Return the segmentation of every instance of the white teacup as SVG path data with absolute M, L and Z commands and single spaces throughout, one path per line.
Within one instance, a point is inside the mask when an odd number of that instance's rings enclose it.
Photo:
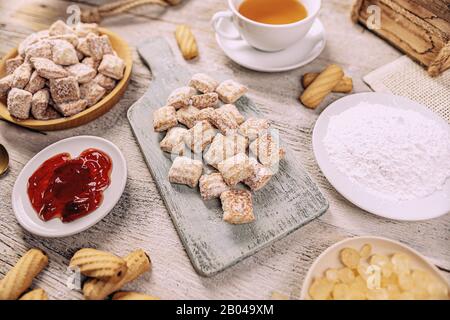
M 239 13 L 238 8 L 244 0 L 227 0 L 230 10 L 218 12 L 212 17 L 212 24 L 215 31 L 222 37 L 228 39 L 238 39 L 242 37 L 245 40 L 253 47 L 263 51 L 273 52 L 285 49 L 304 38 L 311 28 L 319 12 L 321 5 L 321 0 L 300 0 L 307 10 L 308 16 L 304 19 L 293 23 L 280 25 L 274 24 L 267 24 L 254 21 L 247 18 Z M 224 31 L 221 27 L 221 22 L 226 19 L 233 23 L 240 34 L 231 34 Z

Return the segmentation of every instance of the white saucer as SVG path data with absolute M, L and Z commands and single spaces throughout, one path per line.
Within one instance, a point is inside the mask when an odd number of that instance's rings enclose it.
M 120 198 L 125 188 L 127 177 L 127 167 L 125 159 L 119 148 L 109 141 L 102 138 L 91 136 L 78 136 L 59 141 L 47 147 L 34 156 L 25 166 L 22 170 L 17 179 L 14 186 L 12 196 L 12 207 L 18 221 L 23 228 L 36 235 L 44 237 L 63 237 L 73 235 L 82 232 L 97 223 L 111 211 Z M 111 184 L 104 192 L 104 198 L 101 206 L 91 213 L 74 221 L 66 223 L 62 223 L 60 219 L 53 219 L 46 222 L 40 219 L 31 204 L 27 192 L 28 179 L 42 163 L 51 157 L 64 152 L 70 153 L 72 157 L 77 157 L 80 153 L 89 148 L 95 148 L 103 151 L 110 156 L 112 161 Z
M 309 32 L 301 41 L 286 49 L 278 52 L 264 52 L 251 47 L 244 39 L 233 40 L 225 39 L 216 33 L 216 39 L 220 47 L 229 58 L 238 64 L 252 70 L 264 72 L 278 72 L 292 70 L 308 64 L 319 56 L 325 47 L 326 42 L 325 35 L 325 30 L 320 20 L 317 18 Z M 237 33 L 237 31 L 231 23 L 223 21 L 221 26 L 226 33 Z
M 310 268 L 303 283 L 300 298 L 302 300 L 309 300 L 310 298 L 308 291 L 314 279 L 318 277 L 323 277 L 326 270 L 330 268 L 341 268 L 342 264 L 340 261 L 339 254 L 342 249 L 350 247 L 359 250 L 365 244 L 370 244 L 372 247 L 372 254 L 376 253 L 390 256 L 395 253 L 406 253 L 410 258 L 412 268 L 426 271 L 432 274 L 443 283 L 448 284 L 448 282 L 441 272 L 421 254 L 415 250 L 405 245 L 393 240 L 381 237 L 367 236 L 355 237 L 345 239 L 331 246 L 319 255 Z
M 447 180 L 442 190 L 437 191 L 428 197 L 400 202 L 383 198 L 367 191 L 354 183 L 331 162 L 323 140 L 327 133 L 328 125 L 331 117 L 339 114 L 357 105 L 362 102 L 368 102 L 372 104 L 379 104 L 418 112 L 422 115 L 435 121 L 437 124 L 450 131 L 450 126 L 437 115 L 424 106 L 406 98 L 389 94 L 375 93 L 362 93 L 347 96 L 329 105 L 321 115 L 316 122 L 313 134 L 313 147 L 316 160 L 321 170 L 325 176 L 338 192 L 355 205 L 367 211 L 380 216 L 392 219 L 410 221 L 415 221 L 431 219 L 444 215 L 450 212 L 450 179 Z

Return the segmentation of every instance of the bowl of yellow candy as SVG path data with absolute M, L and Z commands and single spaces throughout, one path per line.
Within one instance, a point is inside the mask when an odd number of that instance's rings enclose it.
M 417 251 L 398 242 L 385 238 L 368 236 L 349 238 L 339 242 L 326 249 L 314 262 L 304 280 L 301 295 L 301 299 L 326 300 L 423 300 L 430 299 L 434 300 L 449 299 L 449 285 L 446 279 L 436 267 L 430 263 Z

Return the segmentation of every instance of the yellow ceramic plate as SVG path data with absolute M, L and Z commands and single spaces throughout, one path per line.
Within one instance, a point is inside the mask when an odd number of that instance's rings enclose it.
M 125 63 L 125 67 L 124 76 L 112 91 L 96 104 L 73 116 L 60 118 L 51 120 L 37 120 L 33 119 L 25 120 L 18 120 L 11 117 L 7 109 L 5 101 L 0 101 L 0 117 L 10 122 L 26 127 L 43 131 L 61 130 L 79 126 L 94 120 L 108 111 L 115 105 L 125 92 L 130 79 L 132 64 L 132 59 L 131 52 L 126 42 L 116 34 L 104 28 L 99 28 L 100 33 L 108 36 L 111 42 L 113 48 L 117 53 L 117 55 L 123 59 Z M 18 54 L 17 49 L 13 49 L 0 61 L 0 78 L 5 76 L 6 73 L 5 60 L 14 57 Z

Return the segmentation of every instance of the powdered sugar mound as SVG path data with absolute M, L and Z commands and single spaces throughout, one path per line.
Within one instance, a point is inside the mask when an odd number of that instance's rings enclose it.
M 442 189 L 450 175 L 450 133 L 438 123 L 425 117 L 414 111 L 404 110 L 386 106 L 364 103 L 360 104 L 330 119 L 327 134 L 323 141 L 328 152 L 331 162 L 343 173 L 370 192 L 387 199 L 401 201 L 423 198 L 432 194 L 436 191 Z

